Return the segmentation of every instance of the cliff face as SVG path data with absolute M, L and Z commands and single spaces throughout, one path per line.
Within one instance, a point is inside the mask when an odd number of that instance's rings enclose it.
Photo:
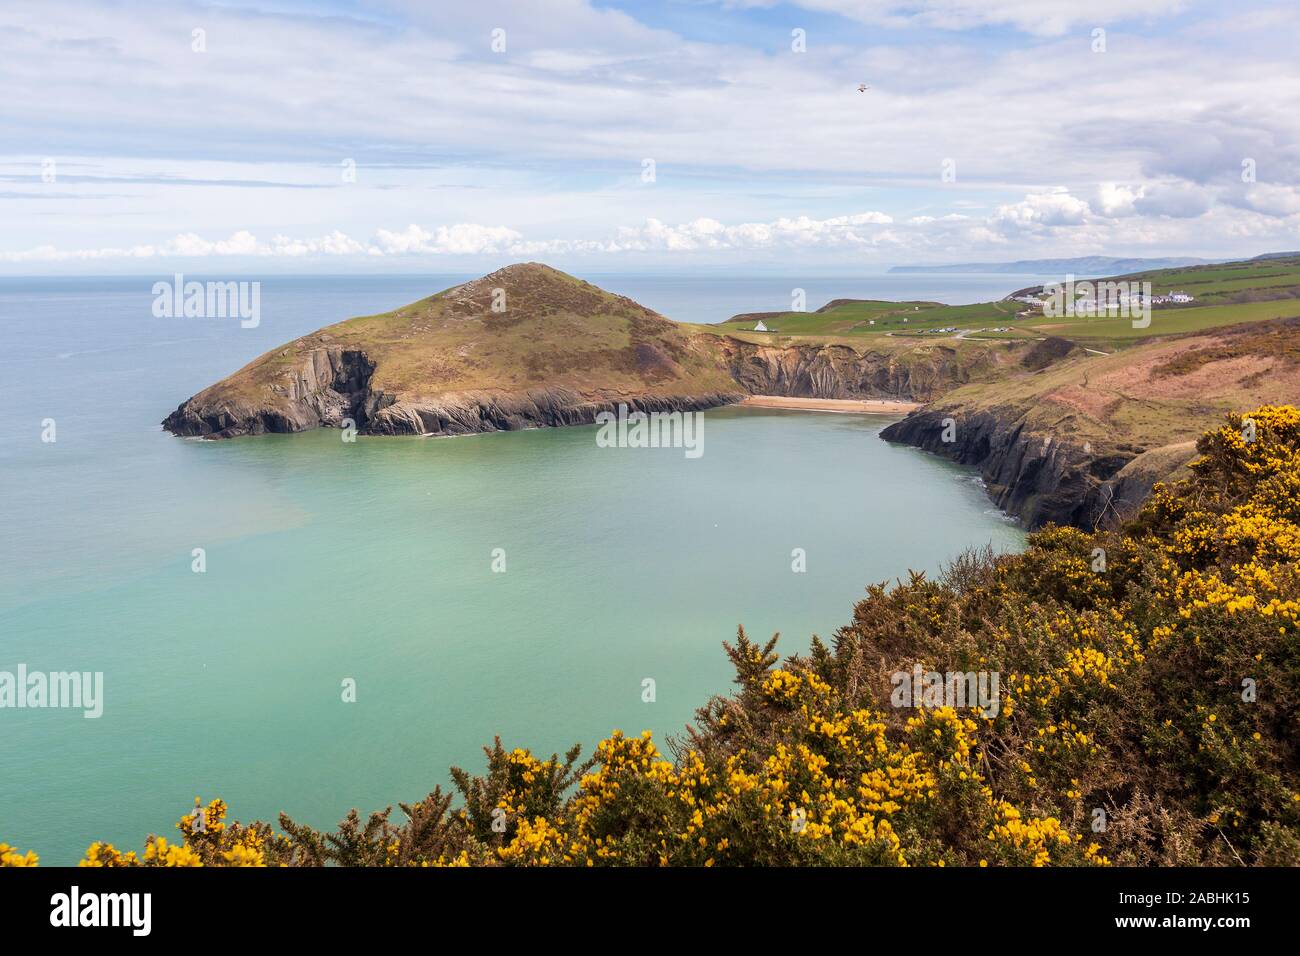
M 1016 409 L 994 409 L 966 412 L 959 409 L 920 410 L 882 430 L 883 439 L 912 445 L 979 470 L 991 499 L 1008 514 L 1019 517 L 1030 530 L 1051 522 L 1093 528 L 1110 512 L 1114 493 L 1111 480 L 1139 453 L 1140 449 L 1116 449 L 1100 455 L 1088 445 L 1060 439 L 1031 427 Z M 1129 486 L 1122 497 L 1126 501 L 1135 496 L 1135 487 Z
M 593 424 L 601 411 L 616 412 L 619 404 L 626 405 L 629 412 L 647 412 L 698 411 L 736 402 L 742 397 L 734 393 L 660 396 L 652 395 L 593 400 L 563 388 L 543 388 L 502 395 L 486 393 L 459 393 L 442 396 L 437 400 L 395 403 L 382 408 L 368 421 L 365 430 L 374 435 L 454 435 L 535 427 Z
M 717 342 L 720 355 L 734 381 L 748 394 L 844 399 L 876 398 L 926 402 L 957 386 L 990 375 L 997 367 L 997 353 L 992 350 L 961 351 L 949 346 L 930 346 L 910 352 L 858 351 L 846 345 L 793 345 L 782 347 L 759 345 L 724 337 Z
M 1030 421 L 1026 413 L 1011 406 L 972 411 L 953 407 L 919 410 L 880 432 L 885 440 L 912 445 L 979 470 L 991 500 L 1032 531 L 1049 523 L 1066 524 L 1087 530 L 1115 527 L 1136 515 L 1156 483 L 1185 477 L 1185 466 L 1197 456 L 1195 441 L 1183 441 L 1146 449 L 1134 445 L 1109 443 L 1102 449 L 1073 437 L 1060 438 Z
M 348 418 L 362 428 L 379 410 L 392 402 L 391 398 L 371 391 L 370 382 L 375 366 L 361 350 L 330 348 L 313 350 L 304 356 L 304 361 L 292 366 L 281 382 L 247 398 L 221 389 L 219 385 L 201 392 L 185 402 L 163 421 L 164 428 L 176 435 L 229 437 L 267 433 L 295 432 L 323 426 L 338 427 Z
M 885 439 L 914 445 L 980 470 L 993 501 L 1033 529 L 1052 521 L 1086 528 L 1115 525 L 1138 510 L 1155 483 L 1187 477 L 1186 465 L 1197 456 L 1194 437 L 1221 425 L 1227 412 L 1269 404 L 1293 404 L 1300 395 L 1300 319 L 1286 318 L 1160 338 L 1109 354 L 1082 354 L 1063 340 L 1044 339 L 1022 357 L 1022 370 L 992 382 L 961 388 L 881 432 Z
M 452 391 L 431 398 L 401 399 L 370 386 L 376 364 L 359 350 L 317 349 L 280 384 L 271 386 L 254 399 L 231 398 L 217 386 L 193 397 L 165 419 L 162 426 L 176 435 L 227 438 L 245 435 L 297 432 L 319 427 L 342 427 L 349 419 L 359 432 L 380 435 L 457 435 L 534 427 L 592 424 L 600 411 L 615 411 L 621 402 L 631 411 L 695 411 L 732 403 L 745 397 L 737 391 L 704 392 L 696 394 L 621 396 L 599 400 L 564 387 L 540 387 L 508 392 Z
M 392 435 L 449 435 L 532 427 L 590 424 L 601 410 L 614 410 L 620 401 L 639 411 L 700 410 L 736 402 L 750 394 L 829 398 L 883 398 L 925 402 L 992 369 L 989 358 L 981 354 L 965 360 L 952 348 L 934 347 L 908 361 L 894 355 L 830 345 L 760 346 L 733 339 L 709 336 L 702 348 L 715 354 L 724 388 L 665 393 L 602 395 L 591 390 L 541 384 L 509 391 L 490 389 L 455 389 L 430 397 L 409 398 L 391 394 L 372 384 L 376 365 L 363 350 L 334 347 L 314 349 L 272 383 L 244 397 L 219 384 L 189 399 L 163 421 L 164 428 L 177 435 L 221 438 L 342 426 L 349 419 L 361 433 Z

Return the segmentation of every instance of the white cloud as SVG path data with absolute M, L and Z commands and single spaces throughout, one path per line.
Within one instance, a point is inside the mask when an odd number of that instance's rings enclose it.
M 953 0 L 925 3 L 831 3 L 849 14 L 983 19 L 987 23 L 1055 21 L 1075 10 L 1082 23 L 1112 23 L 1108 53 L 1092 55 L 1086 31 L 1056 40 L 1031 37 L 1009 49 L 982 46 L 959 33 L 943 48 L 849 44 L 816 34 L 809 56 L 773 55 L 736 44 L 692 42 L 639 24 L 627 14 L 573 0 L 505 9 L 492 3 L 400 4 L 416 19 L 407 30 L 329 18 L 260 15 L 236 8 L 138 2 L 129 13 L 93 0 L 49 0 L 41 17 L 26 16 L 18 5 L 0 5 L 0 74 L 4 74 L 8 120 L 21 134 L 3 137 L 43 153 L 54 149 L 34 129 L 130 152 L 175 146 L 159 129 L 159 116 L 193 116 L 184 141 L 197 154 L 247 157 L 294 154 L 335 165 L 344 157 L 397 159 L 449 152 L 507 163 L 638 164 L 643 156 L 657 158 L 666 181 L 685 167 L 734 167 L 754 171 L 830 172 L 885 182 L 934 180 L 941 157 L 977 162 L 994 182 L 1133 180 L 1143 167 L 1177 174 L 1195 156 L 1196 173 L 1225 164 L 1238 143 L 1278 175 L 1286 169 L 1279 154 L 1297 155 L 1294 115 L 1300 107 L 1300 81 L 1294 61 L 1241 56 L 1241 48 L 1160 33 L 1122 33 L 1121 8 L 1144 15 L 1173 7 L 1171 0 L 1101 0 L 1085 6 L 1056 0 Z M 208 53 L 195 55 L 182 41 L 197 22 L 208 24 Z M 508 52 L 489 53 L 489 27 L 496 18 L 508 24 Z M 1212 143 L 1203 147 L 1196 133 L 1214 119 Z M 869 96 L 854 91 L 860 79 L 873 84 Z M 1153 121 L 1149 103 L 1160 103 L 1159 122 Z
M 159 254 L 180 257 L 195 257 L 258 254 L 258 244 L 256 239 L 249 231 L 241 230 L 225 240 L 209 241 L 193 233 L 187 233 L 176 236 Z
M 372 252 L 385 255 L 434 254 L 471 255 L 499 252 L 524 238 L 518 231 L 502 226 L 486 226 L 468 223 L 461 223 L 449 226 L 440 226 L 431 232 L 413 223 L 400 233 L 382 229 L 378 230 Z
M 793 0 L 795 5 L 811 10 L 834 13 L 868 24 L 900 25 L 914 23 L 954 30 L 972 29 L 992 25 L 1009 25 L 1028 33 L 1057 36 L 1076 24 L 1107 24 L 1176 13 L 1187 5 L 1183 0 L 1091 0 L 1087 4 L 1074 0 Z M 776 0 L 726 0 L 729 5 L 771 7 Z
M 315 238 L 297 239 L 281 235 L 274 236 L 270 245 L 272 255 L 288 256 L 293 257 L 355 255 L 365 251 L 365 247 L 340 231 L 336 230 L 328 234 Z
M 913 216 L 901 221 L 881 212 L 871 211 L 821 218 L 804 215 L 728 224 L 712 216 L 669 222 L 651 216 L 638 225 L 619 226 L 603 237 L 529 236 L 508 226 L 465 223 L 375 230 L 372 239 L 357 239 L 337 229 L 318 236 L 293 237 L 278 233 L 264 241 L 245 228 L 217 240 L 187 232 L 162 241 L 119 247 L 63 248 L 50 244 L 0 253 L 0 262 L 17 264 L 223 258 L 235 260 L 335 259 L 353 262 L 380 259 L 433 260 L 451 258 L 488 263 L 523 257 L 614 257 L 621 261 L 642 261 L 648 256 L 671 261 L 710 255 L 763 255 L 781 258 L 805 254 L 826 255 L 837 261 L 953 261 L 1010 256 L 1020 243 L 1020 255 L 1076 255 L 1138 249 L 1164 254 L 1186 242 L 1188 233 L 1220 235 L 1253 243 L 1254 252 L 1293 243 L 1300 230 L 1300 188 L 1259 187 L 1249 195 L 1261 210 L 1209 205 L 1189 220 L 1169 213 L 1142 218 L 1137 210 L 1148 198 L 1146 188 L 1103 183 L 1093 206 L 1061 187 L 1027 194 L 1017 202 L 1001 204 L 985 218 L 962 214 Z M 1167 186 L 1162 191 L 1179 199 L 1157 199 L 1177 212 L 1186 194 L 1200 194 L 1197 190 Z
M 359 256 L 464 256 L 643 251 L 660 250 L 675 252 L 779 247 L 856 245 L 871 241 L 871 227 L 893 222 L 890 216 L 875 211 L 817 220 L 806 216 L 729 225 L 707 217 L 672 225 L 653 218 L 636 227 L 621 227 L 606 240 L 587 240 L 561 237 L 529 240 L 510 227 L 463 223 L 426 228 L 414 223 L 400 230 L 378 229 L 372 242 L 362 243 L 337 230 L 317 238 L 295 238 L 279 235 L 264 243 L 248 230 L 239 230 L 226 239 L 209 240 L 193 233 L 181 234 L 163 242 L 126 248 L 109 247 L 61 250 L 47 244 L 22 251 L 0 252 L 0 262 L 64 261 L 74 259 L 149 258 Z
M 1135 188 L 1123 184 L 1109 183 L 1103 183 L 1098 185 L 1097 194 L 1097 208 L 1102 214 L 1112 217 L 1121 217 L 1135 215 L 1136 211 L 1133 203 L 1143 195 L 1144 191 L 1142 185 Z
M 320 237 L 294 238 L 278 235 L 266 242 L 259 241 L 249 230 L 239 230 L 226 239 L 210 240 L 194 233 L 179 234 L 168 240 L 153 244 L 143 244 L 126 247 L 106 247 L 63 249 L 48 244 L 17 251 L 0 251 L 0 262 L 22 263 L 29 262 L 61 262 L 81 260 L 146 259 L 245 257 L 297 258 L 312 256 L 345 256 L 366 254 L 366 247 L 338 231 Z
M 892 223 L 892 217 L 880 212 L 873 211 L 818 220 L 807 216 L 785 217 L 769 222 L 750 222 L 727 226 L 712 218 L 702 218 L 676 225 L 668 225 L 656 219 L 649 219 L 641 227 L 624 227 L 618 231 L 616 242 L 621 249 L 660 249 L 676 251 L 689 251 L 701 249 L 759 249 L 777 246 L 840 246 L 869 242 L 872 234 L 870 227 Z
M 1091 211 L 1088 202 L 1072 195 L 1063 186 L 1046 192 L 1029 194 L 1017 202 L 999 206 L 992 218 L 994 224 L 1009 229 L 1031 229 L 1043 226 L 1079 225 L 1086 221 Z
M 1250 208 L 1270 216 L 1289 216 L 1300 213 L 1300 187 L 1292 185 L 1266 184 L 1255 184 L 1245 191 L 1245 199 Z

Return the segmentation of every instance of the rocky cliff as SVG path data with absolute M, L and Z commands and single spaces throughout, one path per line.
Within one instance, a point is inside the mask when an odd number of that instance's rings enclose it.
M 827 398 L 879 398 L 926 402 L 960 385 L 995 372 L 999 363 L 989 355 L 972 351 L 966 357 L 953 348 L 929 347 L 920 355 L 903 356 L 832 345 L 759 346 L 730 338 L 708 336 L 698 347 L 715 353 L 727 380 L 719 389 L 660 394 L 653 391 L 600 395 L 588 389 L 539 384 L 511 391 L 487 388 L 454 389 L 431 396 L 405 398 L 372 385 L 376 365 L 361 348 L 324 347 L 309 351 L 276 382 L 246 395 L 218 386 L 192 397 L 163 421 L 164 428 L 177 435 L 222 438 L 340 426 L 350 420 L 361 433 L 445 435 L 591 423 L 600 411 L 615 409 L 619 401 L 638 411 L 702 410 L 739 401 L 750 394 Z
M 320 348 L 305 352 L 301 361 L 288 365 L 281 381 L 268 385 L 265 391 L 245 394 L 215 386 L 184 402 L 162 422 L 164 428 L 176 435 L 230 437 L 253 434 L 295 432 L 317 427 L 339 427 L 348 419 L 362 427 L 381 409 L 392 402 L 391 397 L 372 391 L 369 385 L 376 365 L 360 349 Z
M 1135 513 L 1156 483 L 1186 476 L 1186 465 L 1197 456 L 1193 437 L 1222 424 L 1226 413 L 1267 404 L 1290 404 L 1300 400 L 1300 319 L 1287 318 L 1166 337 L 1109 354 L 1082 354 L 1063 340 L 1045 340 L 1023 356 L 1020 369 L 993 383 L 960 388 L 882 431 L 883 438 L 916 446 L 979 470 L 995 503 L 1032 529 L 1053 522 L 1083 527 L 1110 526 Z
M 271 386 L 267 392 L 249 400 L 202 393 L 184 403 L 162 422 L 165 429 L 177 435 L 223 438 L 270 433 L 298 432 L 320 427 L 341 427 L 350 422 L 360 433 L 380 435 L 458 435 L 535 427 L 592 424 L 600 411 L 615 411 L 621 402 L 631 411 L 695 411 L 732 403 L 745 397 L 736 391 L 659 395 L 621 395 L 600 400 L 563 387 L 538 387 L 515 391 L 449 391 L 430 398 L 403 399 L 370 387 L 375 364 L 359 350 L 321 349 L 310 352 L 282 385 Z
M 1007 407 L 973 411 L 951 408 L 921 409 L 881 431 L 885 440 L 913 445 L 978 470 L 994 503 L 1032 530 L 1052 522 L 1090 528 L 1109 522 L 1112 512 L 1141 502 L 1158 476 L 1141 488 L 1146 473 L 1131 471 L 1124 482 L 1115 483 L 1120 474 L 1144 449 L 1120 445 L 1099 451 L 1089 443 L 1059 438 L 1030 424 L 1022 410 Z
M 967 347 L 927 344 L 902 348 L 856 348 L 841 344 L 797 344 L 785 346 L 760 345 L 725 337 L 717 341 L 720 358 L 732 378 L 746 393 L 838 399 L 877 398 L 927 402 L 963 384 L 992 377 L 1018 353 L 1019 346 L 1012 344 L 983 348 L 972 343 Z

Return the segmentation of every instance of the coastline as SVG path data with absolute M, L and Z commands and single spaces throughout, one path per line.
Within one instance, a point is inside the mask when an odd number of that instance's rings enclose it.
M 844 414 L 869 414 L 904 415 L 920 407 L 924 403 L 895 400 L 878 400 L 830 399 L 803 397 L 752 395 L 738 403 L 742 406 L 776 408 L 828 412 Z

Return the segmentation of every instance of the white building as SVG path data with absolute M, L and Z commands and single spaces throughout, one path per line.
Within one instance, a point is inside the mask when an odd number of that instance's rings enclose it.
M 759 332 L 765 332 L 769 331 L 768 329 L 762 320 L 759 320 L 755 326 L 754 331 Z

